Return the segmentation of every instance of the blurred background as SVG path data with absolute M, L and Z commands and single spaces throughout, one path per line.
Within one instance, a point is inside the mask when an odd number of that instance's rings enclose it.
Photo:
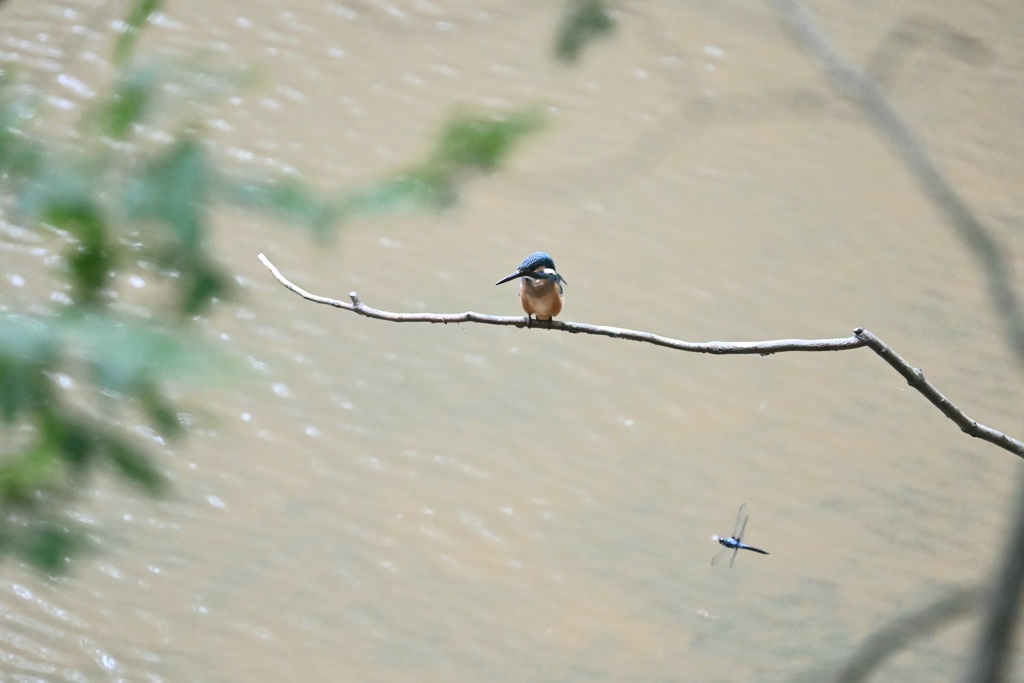
M 196 126 L 214 158 L 230 170 L 300 177 L 323 196 L 339 196 L 378 181 L 428 155 L 444 122 L 458 110 L 542 112 L 544 127 L 520 141 L 500 171 L 473 176 L 447 207 L 355 216 L 326 240 L 230 206 L 214 213 L 211 249 L 235 290 L 197 317 L 198 338 L 234 359 L 235 372 L 174 390 L 188 438 L 150 443 L 156 466 L 172 487 L 154 499 L 109 476 L 94 476 L 68 509 L 92 542 L 60 575 L 46 576 L 8 557 L 0 567 L 0 668 L 9 680 L 243 681 L 248 680 L 424 681 L 824 681 L 864 639 L 899 615 L 986 579 L 998 554 L 1021 465 L 1017 457 L 964 435 L 870 351 L 718 358 L 599 338 L 507 327 L 392 325 L 309 303 L 282 288 L 255 258 L 261 252 L 308 291 L 395 311 L 520 314 L 515 284 L 492 286 L 533 250 L 549 251 L 568 284 L 562 319 L 639 329 L 691 341 L 842 337 L 861 325 L 878 334 L 976 420 L 1020 438 L 1022 385 L 975 263 L 875 129 L 829 84 L 762 3 L 624 2 L 611 7 L 612 28 L 568 62 L 555 57 L 556 40 L 572 2 L 174 0 L 149 18 L 137 51 L 189 55 L 207 68 L 250 68 L 246 88 L 197 107 Z M 959 190 L 1017 262 L 1023 246 L 1024 14 L 1018 2 L 919 2 L 808 2 L 841 49 L 875 76 Z M 42 91 L 47 124 L 57 134 L 79 117 L 116 70 L 109 55 L 127 3 L 6 1 L 0 7 L 0 58 Z M 0 293 L 6 312 L 59 305 L 56 244 L 5 215 L 0 228 Z M 956 680 L 977 626 L 974 612 L 888 661 L 876 680 Z M 771 555 L 740 554 L 733 569 L 709 564 L 744 501 L 751 512 L 745 539 Z M 130 281 L 142 308 L 156 276 Z

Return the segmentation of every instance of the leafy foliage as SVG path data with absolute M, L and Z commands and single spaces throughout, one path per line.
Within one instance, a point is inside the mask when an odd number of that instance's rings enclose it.
M 163 494 L 169 483 L 146 449 L 120 425 L 140 420 L 165 438 L 183 435 L 179 414 L 166 392 L 166 381 L 209 371 L 224 364 L 183 331 L 111 310 L 120 270 L 142 268 L 167 280 L 171 299 L 162 303 L 169 318 L 187 319 L 206 310 L 213 302 L 229 293 L 229 278 L 208 250 L 209 212 L 220 199 L 218 189 L 226 184 L 197 132 L 184 125 L 163 145 L 144 144 L 138 135 L 158 111 L 152 104 L 168 80 L 188 69 L 152 61 L 139 67 L 133 58 L 138 35 L 159 2 L 142 0 L 134 4 L 114 52 L 120 74 L 83 120 L 76 134 L 57 141 L 38 134 L 41 111 L 29 89 L 19 86 L 12 69 L 0 66 L 0 191 L 9 197 L 13 220 L 51 233 L 64 258 L 64 273 L 71 286 L 71 303 L 51 315 L 6 314 L 0 317 L 0 420 L 7 435 L 0 450 L 0 554 L 15 554 L 44 572 L 65 569 L 70 555 L 86 547 L 83 534 L 65 519 L 63 510 L 92 472 L 104 467 L 149 494 Z M 261 181 L 267 188 L 290 187 L 289 210 L 310 212 L 322 203 L 294 179 Z
M 169 482 L 136 437 L 125 435 L 122 423 L 141 420 L 162 437 L 180 437 L 184 431 L 166 391 L 167 381 L 205 373 L 224 364 L 188 336 L 187 322 L 231 293 L 230 278 L 209 249 L 210 211 L 225 202 L 304 224 L 319 236 L 347 217 L 405 207 L 443 207 L 455 201 L 466 178 L 496 170 L 522 138 L 540 128 L 541 116 L 533 110 L 503 115 L 459 112 L 447 123 L 426 160 L 364 189 L 325 199 L 295 176 L 241 178 L 222 171 L 192 121 L 203 119 L 188 111 L 197 91 L 236 86 L 239 79 L 185 62 L 153 58 L 141 62 L 135 54 L 140 34 L 160 0 L 135 0 L 115 45 L 113 61 L 118 73 L 85 114 L 75 134 L 58 141 L 41 136 L 39 99 L 17 84 L 13 70 L 0 65 L 0 196 L 11 197 L 12 219 L 51 234 L 63 257 L 64 273 L 71 287 L 71 303 L 50 315 L 7 314 L 0 317 L 0 425 L 7 433 L 0 451 L 0 554 L 15 554 L 42 571 L 66 570 L 71 556 L 86 547 L 83 534 L 67 521 L 62 511 L 94 470 L 103 466 L 150 495 L 165 492 Z M 140 268 L 169 285 L 147 291 L 168 292 L 166 301 L 146 301 L 163 325 L 112 310 L 122 272 Z M 159 145 L 141 134 L 149 127 L 170 132 Z
M 147 493 L 158 494 L 167 489 L 166 479 L 139 445 L 119 432 L 109 411 L 102 417 L 81 407 L 106 401 L 143 416 L 156 431 L 172 438 L 183 433 L 177 415 L 159 388 L 164 379 L 186 372 L 209 371 L 213 358 L 163 329 L 132 319 L 121 319 L 104 312 L 83 315 L 73 310 L 51 318 L 13 316 L 0 317 L 0 418 L 15 438 L 9 439 L 0 466 L 0 508 L 5 514 L 0 530 L 0 549 L 18 553 L 41 569 L 50 571 L 65 565 L 52 557 L 57 548 L 73 550 L 85 547 L 67 527 L 58 523 L 54 501 L 73 496 L 80 482 L 96 465 L 103 464 Z M 93 394 L 73 401 L 54 379 L 77 368 Z M 12 525 L 12 513 L 29 510 L 34 521 L 26 525 Z
M 399 206 L 443 208 L 453 203 L 457 198 L 462 185 L 475 174 L 491 172 L 500 167 L 523 138 L 538 131 L 544 123 L 541 112 L 533 108 L 507 114 L 491 114 L 468 111 L 456 112 L 444 126 L 433 149 L 422 163 L 383 180 L 364 190 L 351 193 L 340 202 L 340 214 L 345 217 L 361 213 L 373 213 L 392 209 Z

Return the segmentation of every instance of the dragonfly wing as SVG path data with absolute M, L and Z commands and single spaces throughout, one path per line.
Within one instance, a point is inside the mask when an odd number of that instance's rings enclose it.
M 734 527 L 732 536 L 738 540 L 741 538 L 742 530 L 745 526 L 748 515 L 746 502 L 739 507 L 736 521 Z
M 743 519 L 737 534 L 736 533 L 734 537 L 737 542 L 741 544 L 746 525 L 748 520 L 748 516 L 744 515 Z
M 715 565 L 719 560 L 728 550 L 727 548 L 718 552 L 712 559 L 710 564 Z
M 736 546 L 734 550 L 730 559 L 729 567 L 732 568 L 737 555 L 738 554 L 739 546 Z

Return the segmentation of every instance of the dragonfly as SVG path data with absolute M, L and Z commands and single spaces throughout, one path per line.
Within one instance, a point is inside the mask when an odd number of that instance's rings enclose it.
M 729 567 L 731 568 L 740 549 L 749 550 L 758 553 L 768 555 L 767 551 L 748 545 L 742 542 L 743 535 L 748 521 L 747 505 L 745 503 L 740 506 L 737 517 L 732 536 L 725 538 L 714 535 L 711 538 L 726 548 L 716 554 L 711 561 L 711 565 L 715 565 L 730 549 L 732 552 L 729 563 Z

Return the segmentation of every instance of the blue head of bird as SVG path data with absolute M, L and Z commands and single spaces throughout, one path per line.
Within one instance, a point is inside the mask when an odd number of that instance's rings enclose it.
M 535 316 L 540 320 L 550 320 L 561 312 L 564 301 L 564 284 L 568 284 L 557 272 L 552 257 L 544 252 L 534 252 L 524 259 L 518 269 L 494 284 L 499 285 L 517 278 L 521 278 L 520 291 L 520 298 L 522 306 L 528 317 Z

